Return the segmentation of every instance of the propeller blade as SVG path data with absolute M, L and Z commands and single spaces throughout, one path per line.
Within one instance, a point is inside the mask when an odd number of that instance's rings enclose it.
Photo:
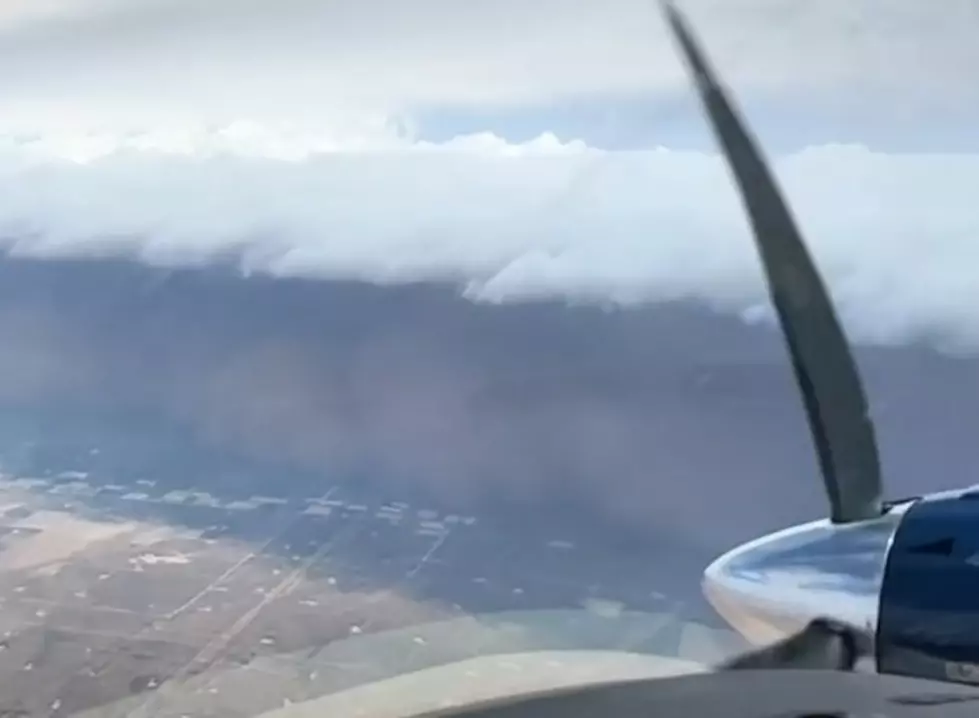
M 804 405 L 831 508 L 831 521 L 842 524 L 878 516 L 882 513 L 880 463 L 865 393 L 846 339 L 827 292 L 768 167 L 693 36 L 680 12 L 670 2 L 663 0 L 666 19 L 695 82 L 698 96 L 738 187 L 740 198 L 747 212 L 765 272 L 769 294 L 777 313 Z
M 778 669 L 793 670 L 804 669 L 853 671 L 860 658 L 872 655 L 871 641 L 851 627 L 836 623 L 828 619 L 815 619 L 799 632 L 774 644 L 742 654 L 716 667 L 720 671 Z

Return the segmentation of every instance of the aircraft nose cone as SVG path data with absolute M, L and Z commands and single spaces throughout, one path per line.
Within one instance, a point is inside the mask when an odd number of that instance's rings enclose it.
M 840 526 L 824 520 L 789 528 L 742 545 L 716 559 L 704 572 L 703 589 L 707 600 L 729 624 L 751 642 L 761 645 L 786 637 L 818 617 L 832 618 L 866 630 L 872 635 L 876 630 L 878 605 L 888 547 L 900 520 L 900 511 L 893 511 L 878 519 Z

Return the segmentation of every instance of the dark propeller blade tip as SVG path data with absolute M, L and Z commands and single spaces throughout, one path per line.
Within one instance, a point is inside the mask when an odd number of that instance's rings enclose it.
M 742 654 L 719 666 L 716 670 L 803 669 L 852 671 L 860 658 L 869 655 L 872 650 L 869 640 L 854 629 L 827 619 L 816 619 L 796 634 L 768 646 Z
M 840 523 L 877 517 L 882 513 L 880 468 L 875 436 L 864 391 L 855 362 L 828 293 L 767 164 L 725 92 L 679 10 L 668 0 L 661 2 L 666 21 L 692 75 L 702 107 L 724 155 L 749 218 L 757 250 L 762 260 L 770 298 L 777 313 L 802 398 L 831 508 L 830 519 Z

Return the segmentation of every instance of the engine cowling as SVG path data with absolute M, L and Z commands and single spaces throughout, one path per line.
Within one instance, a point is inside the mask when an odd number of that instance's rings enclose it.
M 760 647 L 790 636 L 818 617 L 831 618 L 859 629 L 874 639 L 875 661 L 878 672 L 979 685 L 979 490 L 944 492 L 895 503 L 878 519 L 840 525 L 824 520 L 789 528 L 739 546 L 711 563 L 704 575 L 704 593 L 712 605 L 741 634 Z
M 967 491 L 954 496 L 930 497 L 914 502 L 904 512 L 887 551 L 881 585 L 876 628 L 876 663 L 879 672 L 940 680 L 979 684 L 979 492 Z

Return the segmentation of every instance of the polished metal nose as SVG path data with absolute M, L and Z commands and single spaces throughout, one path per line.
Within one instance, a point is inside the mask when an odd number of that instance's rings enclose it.
M 821 520 L 789 528 L 742 545 L 716 559 L 704 572 L 703 589 L 707 600 L 729 624 L 751 642 L 760 645 L 784 638 L 802 628 L 811 620 L 818 617 L 833 618 L 873 634 L 876 629 L 879 598 L 888 548 L 899 523 L 902 511 L 898 510 L 869 521 L 840 525 Z

